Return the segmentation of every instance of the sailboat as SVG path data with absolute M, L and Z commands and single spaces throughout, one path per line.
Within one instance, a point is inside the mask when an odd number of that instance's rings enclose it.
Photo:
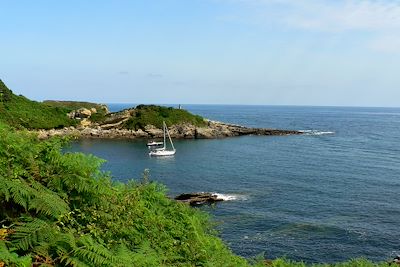
M 175 148 L 166 125 L 164 121 L 163 122 L 163 136 L 164 140 L 163 143 L 163 147 L 159 147 L 147 146 L 151 149 L 149 153 L 150 156 L 171 156 L 175 154 L 176 152 Z M 167 150 L 166 145 L 166 136 L 168 136 L 170 142 L 172 147 L 172 150 Z

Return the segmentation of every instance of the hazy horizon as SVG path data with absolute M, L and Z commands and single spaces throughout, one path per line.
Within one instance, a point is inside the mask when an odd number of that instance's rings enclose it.
M 308 106 L 380 107 L 399 107 L 400 90 L 400 76 L 397 71 L 400 61 L 400 3 L 393 0 L 363 1 L 339 0 L 334 2 L 326 0 L 230 0 L 106 1 L 86 2 L 76 1 L 23 0 L 3 3 L 0 27 L 2 31 L 0 77 L 10 89 L 17 93 L 38 101 L 49 99 L 58 100 L 78 100 L 103 103 L 188 103 L 192 104 Z
M 226 106 L 291 106 L 296 107 L 294 106 L 303 107 L 332 107 L 365 108 L 400 108 L 400 106 L 389 106 L 359 105 L 329 105 L 297 104 L 271 104 L 249 103 L 183 103 L 173 102 L 169 103 L 155 102 L 108 102 L 92 100 L 77 98 L 66 99 L 62 99 L 36 98 L 29 98 L 29 99 L 40 102 L 47 101 L 68 101 L 87 102 L 110 105 L 108 104 L 133 105 L 153 105 L 151 104 L 158 105 L 183 105 L 181 106 L 190 105 L 214 105 L 219 106 L 217 105 Z M 8 86 L 12 90 L 14 94 L 23 95 L 15 91 Z M 26 94 L 22 96 L 27 97 Z
M 215 103 L 130 103 L 128 102 L 112 103 L 94 102 L 94 103 L 110 105 L 150 105 L 154 104 L 155 105 L 173 106 L 177 106 L 181 105 L 183 109 L 184 108 L 189 105 L 190 106 L 194 106 L 198 105 L 203 106 L 255 106 L 264 106 L 287 107 L 301 107 L 330 108 L 328 107 L 337 108 L 335 107 L 342 108 L 379 108 L 396 109 L 400 109 L 400 106 L 357 106 L 335 105 L 300 105 L 272 104 L 254 104 L 232 103 L 227 104 Z M 80 100 L 83 101 L 85 100 Z

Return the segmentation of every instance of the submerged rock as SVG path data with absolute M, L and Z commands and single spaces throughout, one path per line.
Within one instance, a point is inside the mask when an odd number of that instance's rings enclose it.
M 223 201 L 223 199 L 218 197 L 216 194 L 209 193 L 205 192 L 198 192 L 196 193 L 186 193 L 179 195 L 174 199 L 177 200 L 177 201 L 190 204 L 192 206 L 197 206 L 207 204 L 212 204 L 218 202 Z

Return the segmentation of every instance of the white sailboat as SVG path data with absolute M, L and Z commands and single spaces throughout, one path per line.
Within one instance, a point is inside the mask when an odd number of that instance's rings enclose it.
M 163 143 L 163 147 L 155 147 L 155 148 L 150 150 L 149 155 L 152 156 L 171 156 L 175 154 L 176 153 L 176 149 L 174 147 L 173 143 L 166 125 L 164 121 L 163 123 L 163 135 L 164 139 Z M 167 150 L 166 143 L 166 136 L 167 134 L 172 147 L 172 150 Z M 148 147 L 150 148 L 149 145 Z

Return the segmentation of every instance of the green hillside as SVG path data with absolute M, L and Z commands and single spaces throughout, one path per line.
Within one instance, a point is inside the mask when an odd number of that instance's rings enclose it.
M 68 118 L 66 114 L 69 112 L 69 109 L 61 107 L 56 107 L 30 100 L 21 95 L 17 97 L 0 79 L 0 121 L 4 122 L 9 125 L 16 128 L 41 129 L 62 128 L 67 126 L 76 125 L 75 121 Z
M 82 108 L 84 108 L 89 109 L 94 108 L 98 111 L 103 111 L 105 110 L 105 106 L 100 104 L 90 102 L 82 101 L 64 101 L 48 100 L 44 100 L 43 103 L 50 106 L 57 107 L 65 108 L 71 110 L 76 110 Z
M 124 123 L 123 127 L 129 129 L 144 129 L 145 126 L 150 124 L 155 126 L 158 128 L 162 128 L 162 123 L 164 120 L 168 127 L 169 126 L 176 124 L 188 123 L 197 126 L 205 126 L 206 123 L 202 117 L 197 115 L 194 115 L 187 111 L 182 109 L 176 109 L 171 107 L 167 107 L 152 105 L 139 105 L 135 108 L 135 112 L 129 120 Z
M 73 110 L 84 108 L 88 109 L 95 108 L 97 112 L 92 114 L 89 120 L 100 124 L 104 123 L 108 118 L 113 116 L 113 114 L 109 114 L 107 108 L 103 105 L 88 102 L 68 101 L 44 101 L 43 103 L 30 100 L 23 96 L 16 96 L 0 79 L 0 120 L 9 125 L 16 128 L 37 129 L 44 129 L 61 128 L 69 126 L 75 126 L 78 121 L 68 118 L 67 113 Z M 205 120 L 200 116 L 192 114 L 185 110 L 153 105 L 140 105 L 135 108 L 131 118 L 123 123 L 122 127 L 128 129 L 144 129 L 146 125 L 150 124 L 162 129 L 162 122 L 165 121 L 168 126 L 175 124 L 189 123 L 196 126 L 205 126 Z

